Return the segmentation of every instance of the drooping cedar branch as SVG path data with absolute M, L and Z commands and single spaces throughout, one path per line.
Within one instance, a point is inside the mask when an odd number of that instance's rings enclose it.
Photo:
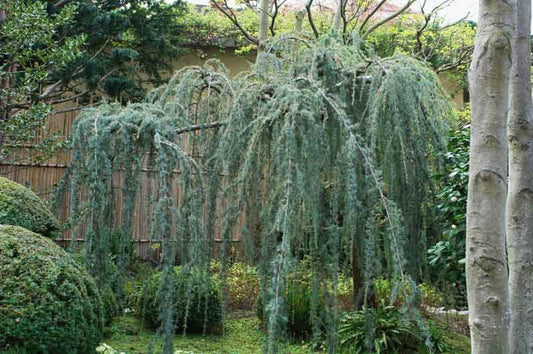
M 204 130 L 209 129 L 218 128 L 224 125 L 225 125 L 225 123 L 219 122 L 213 122 L 215 123 L 203 124 L 193 125 L 188 127 L 182 128 L 176 130 L 176 134 L 181 134 L 200 130 Z

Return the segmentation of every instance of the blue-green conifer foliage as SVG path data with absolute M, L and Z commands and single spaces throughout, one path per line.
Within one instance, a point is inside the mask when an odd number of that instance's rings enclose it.
M 424 64 L 405 56 L 378 58 L 362 51 L 356 36 L 349 46 L 333 34 L 312 42 L 293 36 L 275 37 L 248 72 L 231 79 L 221 63 L 210 61 L 203 67 L 188 67 L 175 74 L 168 84 L 152 91 L 144 102 L 125 106 L 110 104 L 84 111 L 74 127 L 72 164 L 59 191 L 70 189 L 71 215 L 84 214 L 88 227 L 86 247 L 88 257 L 104 258 L 113 230 L 121 230 L 126 245 L 132 234 L 132 220 L 143 168 L 152 172 L 154 191 L 144 191 L 153 206 L 151 238 L 163 241 L 162 280 L 159 290 L 160 304 L 171 304 L 177 290 L 171 285 L 174 261 L 177 257 L 183 267 L 206 269 L 212 254 L 214 234 L 222 239 L 221 255 L 223 272 L 229 258 L 230 245 L 235 231 L 244 218 L 246 225 L 241 235 L 251 259 L 259 263 L 265 324 L 268 335 L 265 351 L 272 352 L 283 350 L 288 318 L 286 299 L 287 275 L 305 257 L 309 258 L 311 301 L 312 340 L 316 343 L 326 340 L 331 352 L 337 351 L 338 308 L 336 301 L 336 285 L 340 271 L 351 272 L 358 281 L 355 290 L 364 304 L 371 294 L 374 276 L 385 276 L 404 285 L 394 287 L 394 294 L 424 276 L 426 247 L 425 226 L 428 200 L 431 194 L 431 172 L 439 163 L 435 153 L 445 149 L 443 138 L 451 108 L 436 75 Z M 160 319 L 165 337 L 164 352 L 171 353 L 175 317 L 170 306 L 162 306 Z M 113 224 L 113 204 L 116 197 L 123 198 L 125 207 L 119 225 Z M 124 188 L 119 192 L 113 187 L 116 176 L 123 178 Z M 89 200 L 79 200 L 80 188 L 89 188 Z M 96 260 L 95 275 L 102 274 L 105 267 Z M 410 291 L 405 297 L 415 297 L 416 291 Z M 179 190 L 179 198 L 172 197 L 175 190 Z

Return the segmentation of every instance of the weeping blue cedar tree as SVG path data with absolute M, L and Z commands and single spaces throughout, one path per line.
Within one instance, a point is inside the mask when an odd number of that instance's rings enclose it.
M 126 249 L 132 236 L 132 223 L 143 168 L 151 171 L 156 191 L 145 192 L 153 203 L 151 239 L 162 240 L 162 264 L 164 280 L 159 290 L 165 353 L 171 353 L 176 313 L 169 305 L 175 293 L 171 273 L 177 255 L 184 271 L 205 267 L 211 258 L 216 227 L 215 220 L 222 220 L 221 272 L 228 262 L 230 242 L 238 223 L 244 218 L 246 226 L 242 235 L 248 251 L 259 264 L 267 333 L 265 352 L 280 352 L 285 344 L 288 316 L 286 300 L 287 276 L 303 256 L 310 258 L 312 342 L 326 343 L 330 352 L 337 351 L 338 310 L 336 292 L 339 272 L 348 269 L 353 273 L 355 294 L 365 307 L 372 301 L 372 278 L 383 275 L 395 282 L 391 302 L 401 290 L 405 315 L 415 316 L 418 293 L 414 284 L 424 274 L 425 236 L 425 215 L 431 188 L 431 171 L 439 163 L 433 157 L 446 146 L 441 138 L 451 109 L 437 77 L 428 67 L 409 57 L 367 58 L 355 38 L 352 45 L 345 45 L 333 33 L 311 43 L 291 36 L 274 38 L 249 71 L 230 80 L 222 64 L 210 61 L 203 67 L 192 67 L 181 70 L 165 85 L 153 91 L 144 102 L 123 107 L 112 104 L 84 111 L 75 124 L 73 140 L 73 160 L 57 193 L 58 197 L 70 191 L 70 214 L 78 224 L 82 221 L 88 225 L 85 246 L 86 260 L 100 282 L 104 284 L 110 235 L 119 229 Z M 125 202 L 120 222 L 116 222 L 111 210 L 118 197 Z M 127 266 L 127 255 L 119 256 L 118 263 L 120 270 Z M 126 186 L 118 192 L 114 187 L 118 178 Z M 82 189 L 88 189 L 89 198 L 80 198 Z M 180 191 L 180 199 L 171 197 L 176 189 Z

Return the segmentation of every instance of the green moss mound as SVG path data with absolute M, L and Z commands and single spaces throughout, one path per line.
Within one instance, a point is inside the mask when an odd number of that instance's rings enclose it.
M 74 259 L 51 240 L 20 227 L 0 225 L 0 352 L 4 351 L 22 353 L 92 353 L 100 341 L 103 331 L 104 313 L 101 303 L 101 299 L 95 283 L 83 267 L 76 263 Z
M 221 293 L 218 285 L 210 275 L 204 272 L 196 270 L 185 272 L 179 267 L 174 267 L 174 274 L 175 298 L 174 302 L 176 318 L 176 327 L 177 331 L 183 331 L 186 324 L 186 333 L 210 333 L 217 334 L 222 332 L 223 322 L 223 307 Z M 138 306 L 140 315 L 148 326 L 154 329 L 158 328 L 161 323 L 159 317 L 160 313 L 159 288 L 161 284 L 161 273 L 157 273 L 151 277 L 145 286 L 140 297 Z
M 54 237 L 59 229 L 59 224 L 57 220 L 39 197 L 31 190 L 23 186 L 8 179 L 0 177 L 0 224 L 7 225 L 21 226 L 29 230 L 40 234 L 46 237 Z

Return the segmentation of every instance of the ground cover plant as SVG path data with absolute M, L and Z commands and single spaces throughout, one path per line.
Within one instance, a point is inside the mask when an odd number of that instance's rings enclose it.
M 265 333 L 257 318 L 250 317 L 248 318 L 229 318 L 225 323 L 224 335 L 214 335 L 188 334 L 184 336 L 180 334 L 175 336 L 175 349 L 177 353 L 217 353 L 240 354 L 263 353 L 265 338 Z M 101 351 L 106 354 L 116 354 L 122 352 L 129 354 L 147 353 L 147 349 L 153 341 L 154 333 L 141 327 L 140 321 L 134 317 L 128 316 L 122 316 L 116 318 L 110 328 L 109 335 L 102 341 L 113 350 Z M 470 354 L 468 337 L 456 333 L 441 327 L 437 327 L 443 337 L 442 344 L 451 349 L 441 352 L 450 354 Z M 287 351 L 294 354 L 315 353 L 308 343 L 299 341 L 288 345 Z M 155 352 L 162 350 L 162 342 L 160 338 L 153 345 Z M 350 350 L 338 352 L 349 354 Z M 422 347 L 420 353 L 426 353 Z

